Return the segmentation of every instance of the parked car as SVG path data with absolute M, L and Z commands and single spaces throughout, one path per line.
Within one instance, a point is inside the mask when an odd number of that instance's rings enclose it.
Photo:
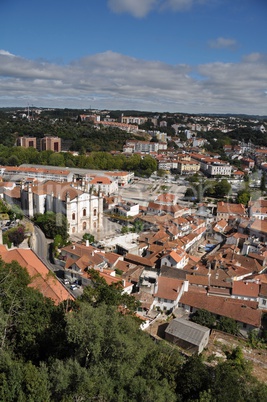
M 63 282 L 65 285 L 69 285 L 70 283 L 68 279 L 64 279 Z
M 70 289 L 73 290 L 78 289 L 78 286 L 74 284 L 70 286 Z

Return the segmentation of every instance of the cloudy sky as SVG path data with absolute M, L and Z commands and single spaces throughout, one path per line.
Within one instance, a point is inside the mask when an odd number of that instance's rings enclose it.
M 215 113 L 238 113 L 267 115 L 267 0 L 261 0 L 22 0 L 0 0 L 0 107 L 33 105 L 39 107 L 118 109 L 130 109 L 160 112 Z

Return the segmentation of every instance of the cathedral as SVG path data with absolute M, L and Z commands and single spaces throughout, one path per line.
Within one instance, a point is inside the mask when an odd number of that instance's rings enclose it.
M 51 181 L 46 181 L 48 182 L 28 185 L 22 185 L 20 189 L 20 200 L 21 208 L 27 217 L 31 218 L 37 213 L 43 214 L 48 211 L 64 214 L 67 218 L 69 226 L 69 235 L 88 232 L 95 233 L 102 229 L 103 213 L 103 198 L 100 193 L 96 194 L 87 186 L 79 187 L 72 183 L 66 183 Z

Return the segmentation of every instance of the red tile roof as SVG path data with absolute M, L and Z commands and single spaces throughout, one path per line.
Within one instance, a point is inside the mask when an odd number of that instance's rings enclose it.
M 157 292 L 154 296 L 156 297 L 174 301 L 175 300 L 177 299 L 178 295 L 179 292 L 183 284 L 183 280 L 166 277 L 160 276 L 158 279 L 158 288 Z
M 1 257 L 5 262 L 9 263 L 13 261 L 17 261 L 22 267 L 26 268 L 29 274 L 32 279 L 30 286 L 34 288 L 39 290 L 44 296 L 50 298 L 57 304 L 58 304 L 67 299 L 74 300 L 73 297 L 61 283 L 49 270 L 38 258 L 30 249 L 16 249 L 8 250 L 2 246 L 0 250 Z
M 237 300 L 228 298 L 212 296 L 207 296 L 206 294 L 199 292 L 191 292 L 191 291 L 183 294 L 180 300 L 180 303 L 186 305 L 191 306 L 197 309 L 204 309 L 214 314 L 231 318 L 237 321 L 245 323 L 256 327 L 260 327 L 261 323 L 261 316 L 262 312 L 257 309 L 257 303 L 251 301 Z

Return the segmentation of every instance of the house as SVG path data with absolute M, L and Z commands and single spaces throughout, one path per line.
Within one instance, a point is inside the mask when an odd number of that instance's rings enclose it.
M 236 219 L 246 216 L 246 212 L 245 208 L 243 204 L 235 204 L 227 203 L 222 201 L 217 203 L 217 222 L 221 220 L 225 220 L 228 221 L 230 217 L 234 217 Z
M 267 242 L 267 220 L 257 219 L 255 219 L 248 227 L 248 229 L 250 236 L 254 236 L 260 240 L 262 242 Z
M 175 344 L 189 352 L 200 354 L 204 348 L 208 345 L 210 332 L 210 328 L 195 323 L 191 321 L 181 318 L 175 318 L 169 324 L 165 331 L 165 338 L 166 340 Z
M 173 250 L 169 253 L 165 255 L 161 258 L 161 266 L 166 266 L 173 267 L 179 269 L 181 269 L 187 264 L 188 260 L 188 256 L 184 250 L 180 249 L 176 251 Z
M 115 180 L 111 180 L 109 177 L 103 176 L 94 176 L 90 181 L 90 188 L 92 187 L 97 192 L 102 192 L 104 195 L 108 195 L 116 193 L 118 190 L 118 181 L 114 179 Z
M 131 217 L 135 216 L 139 214 L 139 204 L 134 202 L 126 201 L 125 202 L 121 202 L 114 207 L 113 212 L 114 213 L 124 217 Z
M 250 201 L 248 207 L 249 217 L 258 219 L 263 220 L 267 219 L 267 200 L 259 199 L 255 201 Z
M 188 281 L 184 281 L 179 279 L 175 279 L 166 277 L 161 277 L 161 275 L 158 279 L 157 285 L 155 288 L 154 300 L 153 307 L 160 310 L 165 311 L 173 311 L 178 305 L 179 301 L 184 293 L 188 291 Z
M 237 322 L 240 326 L 240 330 L 244 335 L 248 335 L 249 332 L 254 329 L 261 329 L 261 324 L 262 312 L 257 308 L 258 302 L 233 299 L 229 297 L 215 296 L 208 295 L 202 292 L 194 291 L 188 291 L 183 294 L 179 302 L 179 307 L 183 307 L 188 312 L 193 313 L 199 309 L 207 310 L 217 316 L 229 317 Z
M 258 301 L 260 286 L 259 281 L 255 280 L 245 279 L 247 280 L 239 281 L 233 281 L 232 286 L 232 298 L 240 299 L 245 300 Z
M 267 283 L 261 283 L 260 287 L 259 298 L 259 308 L 265 310 L 267 310 Z

